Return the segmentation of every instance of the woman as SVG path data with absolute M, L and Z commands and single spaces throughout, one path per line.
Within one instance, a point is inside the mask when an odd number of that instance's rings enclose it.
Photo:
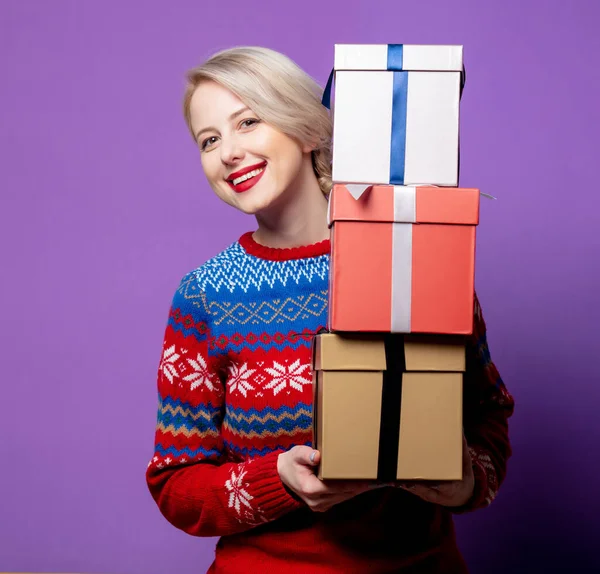
M 292 573 L 467 572 L 455 542 L 452 515 L 489 505 L 503 479 L 510 450 L 506 425 L 514 404 L 489 357 L 481 309 L 476 301 L 474 319 L 475 332 L 468 347 L 468 368 L 465 377 L 465 479 L 444 485 L 397 488 L 364 482 L 323 483 L 314 474 L 321 454 L 312 448 L 310 345 L 312 335 L 326 325 L 330 243 L 327 222 L 327 195 L 331 187 L 331 118 L 321 103 L 322 89 L 287 57 L 264 48 L 238 48 L 218 53 L 189 74 L 184 106 L 186 122 L 199 148 L 203 170 L 214 193 L 229 205 L 257 218 L 257 228 L 183 278 L 172 300 L 158 376 L 159 406 L 154 455 L 147 470 L 148 486 L 163 515 L 176 527 L 194 536 L 220 536 L 210 573 L 283 572 Z

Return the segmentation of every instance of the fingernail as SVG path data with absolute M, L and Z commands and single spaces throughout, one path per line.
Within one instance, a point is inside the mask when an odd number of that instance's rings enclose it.
M 310 456 L 309 458 L 311 462 L 315 462 L 314 461 L 316 455 L 316 451 L 313 451 Z

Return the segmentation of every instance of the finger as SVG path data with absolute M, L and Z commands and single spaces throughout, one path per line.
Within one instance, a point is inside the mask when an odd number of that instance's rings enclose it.
M 325 484 L 312 472 L 308 472 L 301 478 L 300 487 L 303 494 L 312 499 L 322 498 L 331 494 Z
M 304 466 L 308 466 L 312 467 L 318 465 L 320 461 L 320 452 L 307 446 L 297 446 L 292 450 L 293 454 L 293 461 Z
M 472 462 L 471 454 L 469 448 L 464 431 L 463 434 L 463 439 L 462 443 L 463 449 L 463 467 L 466 468 L 471 466 Z
M 363 491 L 373 488 L 374 483 L 377 487 L 377 484 L 372 481 L 346 480 L 326 480 L 322 482 L 326 486 L 329 493 L 351 493 Z
M 329 510 L 334 506 L 335 506 L 336 502 L 331 502 L 323 503 L 325 502 L 320 502 L 320 503 L 316 505 L 311 509 L 315 512 L 321 513 L 326 512 Z

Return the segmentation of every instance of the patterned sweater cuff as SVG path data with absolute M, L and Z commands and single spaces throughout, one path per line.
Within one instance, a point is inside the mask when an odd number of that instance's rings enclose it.
M 290 494 L 281 480 L 277 468 L 277 462 L 280 451 L 275 451 L 264 456 L 256 458 L 246 464 L 249 476 L 249 484 L 253 484 L 250 493 L 254 499 L 249 502 L 256 504 L 255 511 L 265 521 L 274 520 L 290 512 L 303 507 L 303 503 Z
M 481 448 L 476 446 L 468 448 L 472 461 L 472 465 L 474 476 L 474 491 L 470 500 L 465 504 L 459 507 L 450 507 L 449 510 L 456 514 L 464 513 L 489 506 L 495 497 L 498 489 L 498 483 L 496 471 L 487 452 Z

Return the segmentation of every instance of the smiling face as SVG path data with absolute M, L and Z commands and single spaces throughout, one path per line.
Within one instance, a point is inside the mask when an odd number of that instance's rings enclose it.
M 197 87 L 190 101 L 190 121 L 200 149 L 202 167 L 212 189 L 223 201 L 247 214 L 261 213 L 284 200 L 287 193 L 293 193 L 293 188 L 301 180 L 303 171 L 311 166 L 310 146 L 302 146 L 296 141 L 258 118 L 236 95 L 216 82 L 204 81 Z

